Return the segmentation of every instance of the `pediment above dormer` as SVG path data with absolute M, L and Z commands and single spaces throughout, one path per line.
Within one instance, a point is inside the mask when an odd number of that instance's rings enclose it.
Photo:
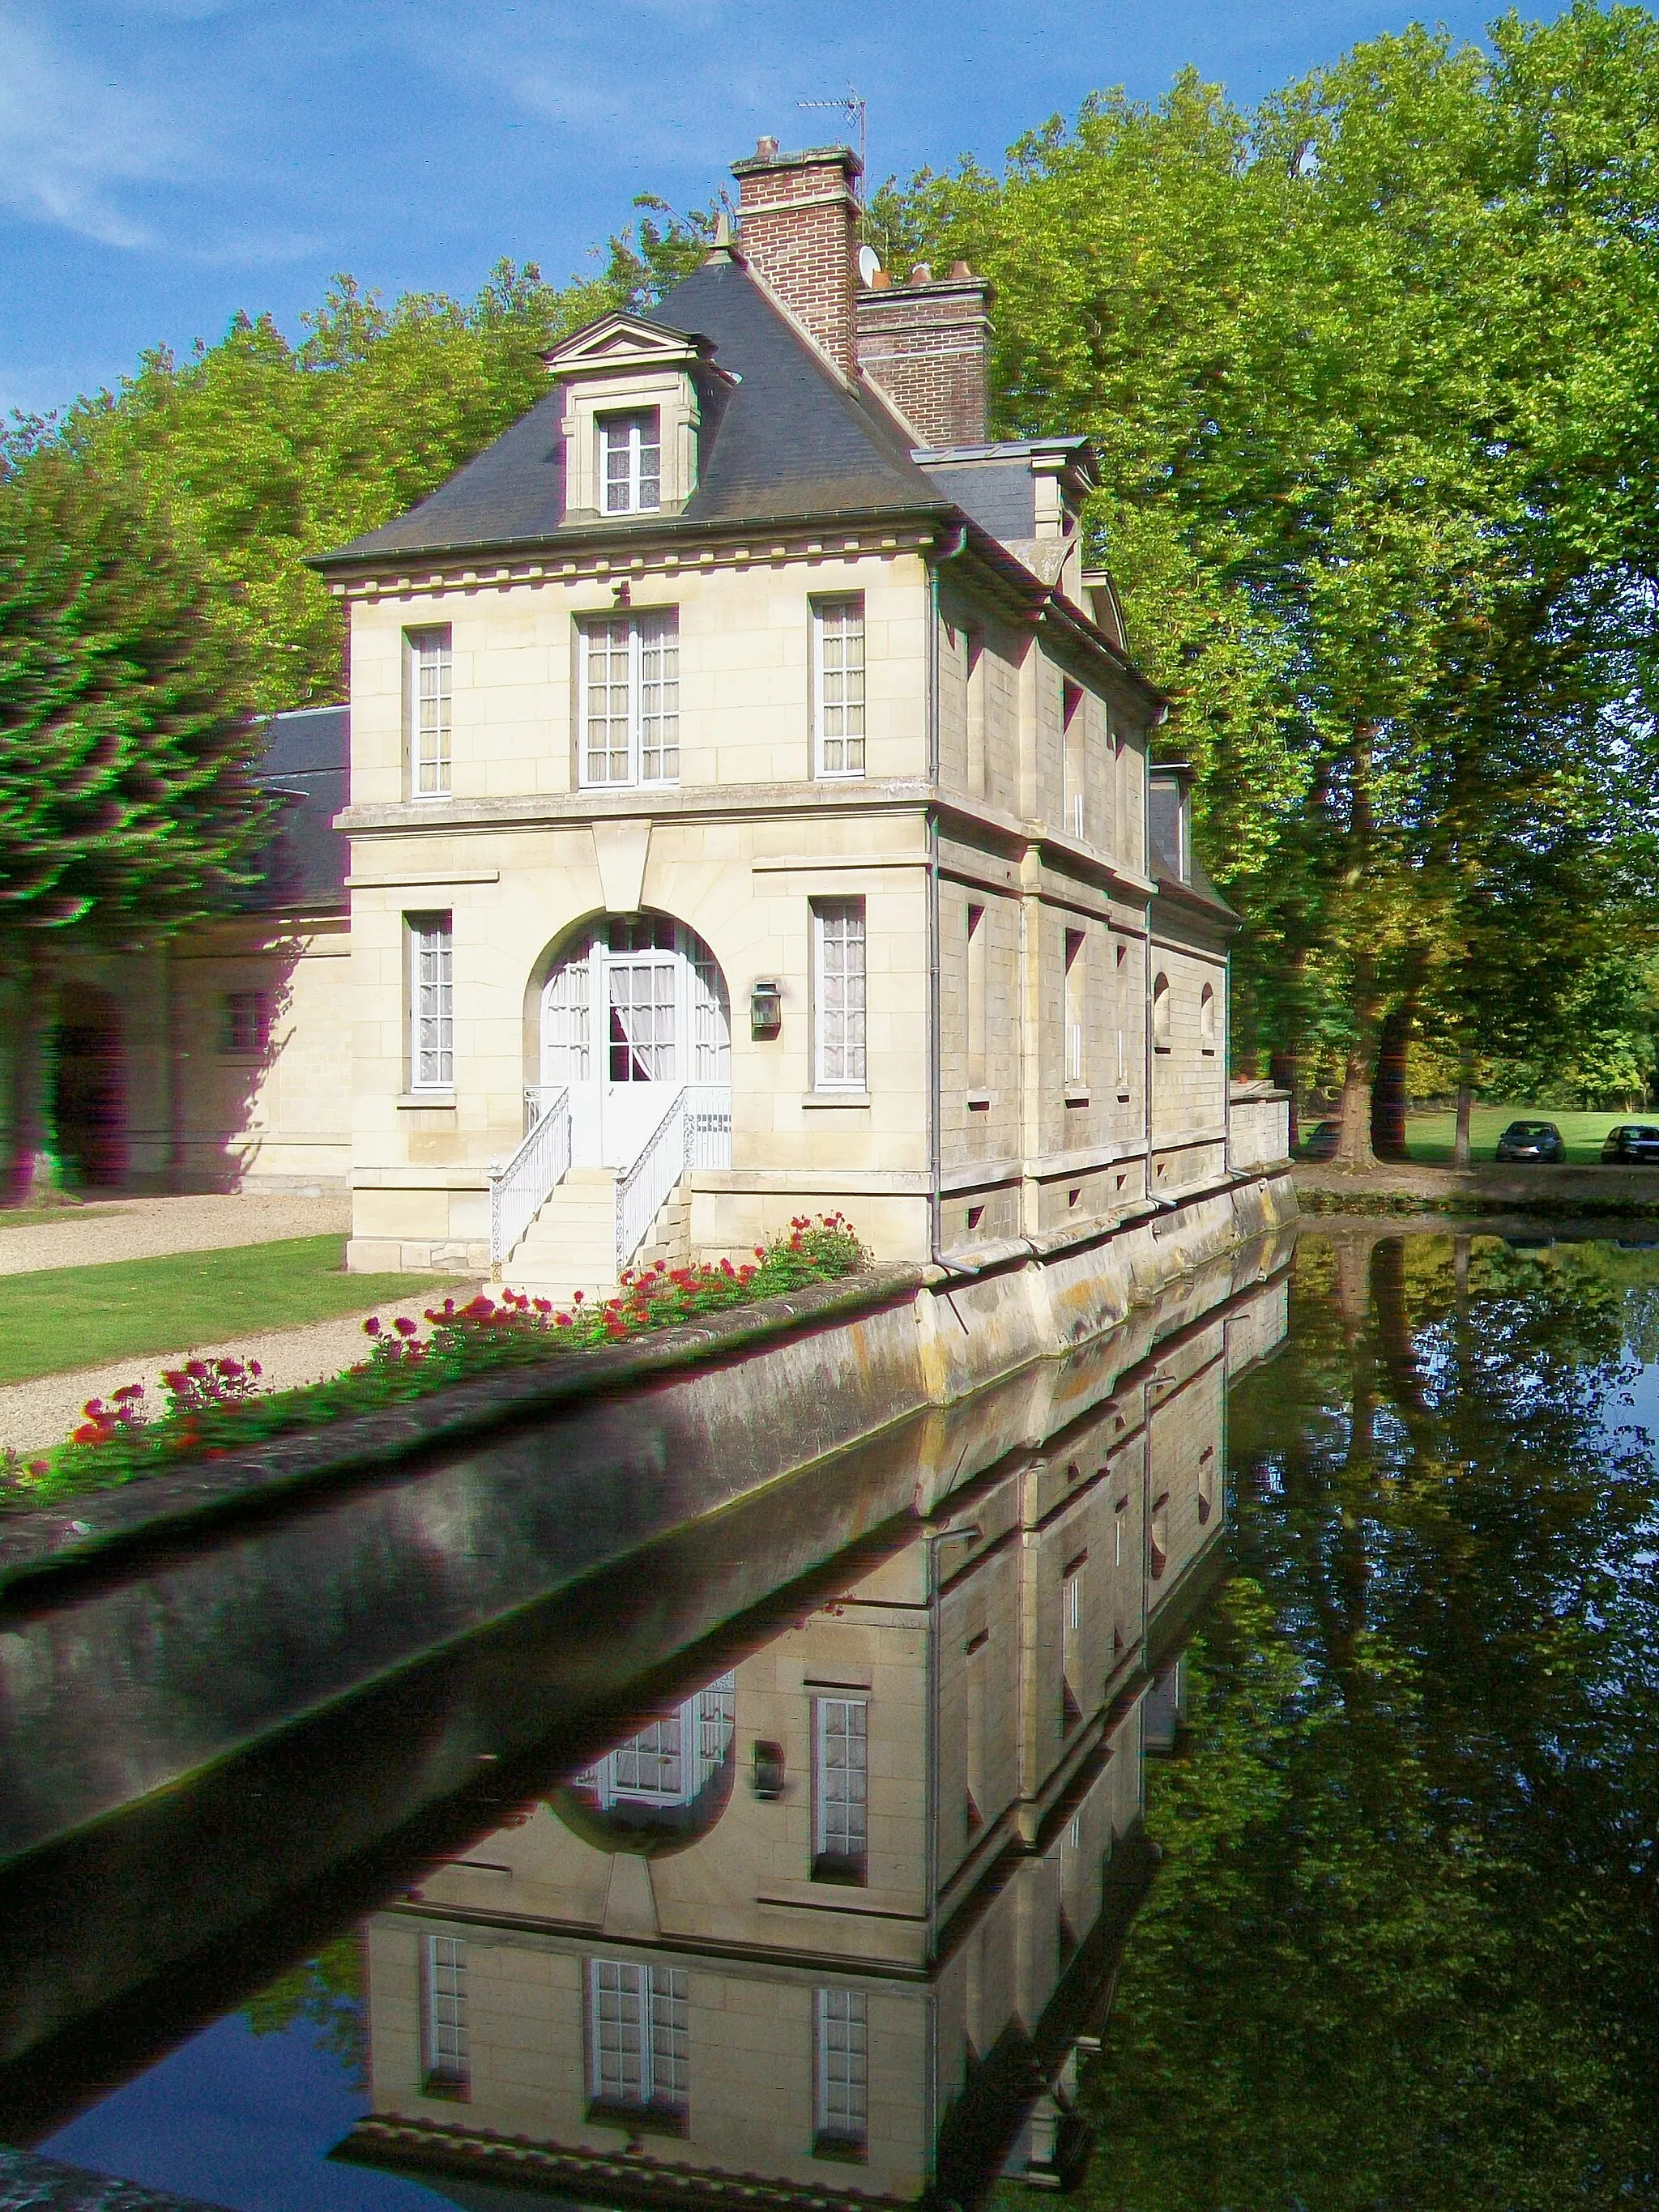
M 617 310 L 576 331 L 548 351 L 543 357 L 550 374 L 565 384 L 592 374 L 605 375 L 619 372 L 690 371 L 712 366 L 712 349 L 708 340 L 694 333 L 679 332 Z

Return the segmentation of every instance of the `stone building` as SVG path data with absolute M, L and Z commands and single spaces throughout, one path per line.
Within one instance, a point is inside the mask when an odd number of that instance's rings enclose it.
M 1191 857 L 1186 772 L 1148 764 L 1166 702 L 1129 659 L 1110 579 L 1085 567 L 1081 514 L 1097 464 L 1082 437 L 987 440 L 988 287 L 964 267 L 893 280 L 857 246 L 857 157 L 841 147 L 783 155 L 769 139 L 737 167 L 740 223 L 650 315 L 608 313 L 553 349 L 546 397 L 417 508 L 319 561 L 349 619 L 350 708 L 276 718 L 269 778 L 294 794 L 301 871 L 280 867 L 251 911 L 200 928 L 119 985 L 82 963 L 101 1010 L 103 1065 L 125 1060 L 125 1172 L 150 1183 L 351 1190 L 353 1268 L 470 1268 L 560 1296 L 647 1257 L 741 1255 L 799 1213 L 843 1210 L 883 1261 L 966 1261 L 1021 1239 L 1043 1250 L 1091 1238 L 1284 1157 L 1270 1105 L 1228 1128 L 1226 949 L 1236 922 Z
M 791 1603 L 726 1673 L 680 1683 L 650 1719 L 369 1923 L 367 1960 L 373 2110 L 341 2154 L 404 2167 L 465 2203 L 471 2182 L 550 2188 L 588 2204 L 976 2202 L 999 2171 L 1051 2186 L 1068 2176 L 1083 2146 L 1068 2109 L 1077 2051 L 1100 2033 L 1122 1937 L 1149 1872 L 1141 1829 L 1145 1757 L 1170 1746 L 1181 1709 L 1180 1651 L 1212 1580 L 1228 1507 L 1222 1474 L 1227 1382 L 1283 1336 L 1283 1277 L 1183 1318 L 1124 1371 L 1114 1366 L 1061 1431 L 994 1465 L 833 1595 Z
M 652 1251 L 742 1252 L 803 1210 L 844 1209 L 884 1260 L 920 1259 L 1018 1237 L 1091 1233 L 1131 1210 L 1226 1180 L 1226 911 L 1190 860 L 1181 774 L 1147 771 L 1164 700 L 1126 656 L 1109 580 L 1085 570 L 1080 514 L 1097 464 L 1080 437 L 988 443 L 984 419 L 988 289 L 965 270 L 860 284 L 852 153 L 782 154 L 770 140 L 737 167 L 740 226 L 649 315 L 608 314 L 553 349 L 547 398 L 420 507 L 319 562 L 349 611 L 350 666 L 353 1266 L 495 1262 L 510 1283 L 562 1291 Z

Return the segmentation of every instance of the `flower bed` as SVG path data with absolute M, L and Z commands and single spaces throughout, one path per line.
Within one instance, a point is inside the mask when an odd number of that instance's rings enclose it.
M 788 1235 L 756 1249 L 754 1262 L 624 1273 L 619 1296 L 601 1304 L 587 1304 L 578 1293 L 568 1312 L 509 1291 L 428 1310 L 431 1334 L 422 1340 L 414 1322 L 400 1317 L 389 1328 L 373 1316 L 363 1325 L 372 1346 L 368 1359 L 328 1381 L 276 1393 L 262 1389 L 258 1363 L 193 1360 L 162 1376 L 167 1403 L 152 1417 L 143 1385 L 135 1383 L 86 1406 L 82 1423 L 66 1443 L 41 1457 L 0 1450 L 0 1511 L 27 1511 L 162 1471 L 182 1460 L 221 1456 L 230 1450 L 426 1395 L 483 1376 L 611 1344 L 859 1272 L 871 1265 L 871 1255 L 842 1216 L 794 1219 Z

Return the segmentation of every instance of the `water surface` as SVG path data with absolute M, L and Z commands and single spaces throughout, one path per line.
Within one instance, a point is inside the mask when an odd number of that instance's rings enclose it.
M 1656 2206 L 1655 1599 L 1659 1252 L 1603 1242 L 1514 1243 L 1344 1226 L 1302 1237 L 1292 1273 L 1189 1299 L 1072 1401 L 1070 1419 L 811 1586 L 782 1584 L 768 1614 L 641 1694 L 639 1709 L 262 1992 L 99 2094 L 39 2146 L 56 2155 L 248 2211 L 545 2202 L 854 2209 L 860 2202 L 1025 2203 L 1058 2185 L 1124 2212 L 1365 2212 L 1381 2207 Z

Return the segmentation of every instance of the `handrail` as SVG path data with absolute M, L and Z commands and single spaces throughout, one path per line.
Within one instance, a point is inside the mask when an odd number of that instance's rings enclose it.
M 681 1088 L 631 1165 L 618 1177 L 616 1192 L 616 1255 L 619 1276 L 638 1250 L 659 1209 L 684 1175 L 686 1159 L 687 1088 Z
M 525 1097 L 528 1127 L 523 1139 L 507 1161 L 489 1164 L 491 1274 L 500 1268 L 521 1240 L 553 1189 L 568 1170 L 571 1158 L 571 1120 L 568 1091 L 526 1087 Z
M 726 1168 L 731 1165 L 732 1117 L 730 1089 L 720 1085 L 695 1085 L 682 1086 L 633 1164 L 618 1179 L 617 1188 L 617 1264 L 619 1275 L 635 1257 L 660 1209 L 686 1173 L 695 1168 Z

